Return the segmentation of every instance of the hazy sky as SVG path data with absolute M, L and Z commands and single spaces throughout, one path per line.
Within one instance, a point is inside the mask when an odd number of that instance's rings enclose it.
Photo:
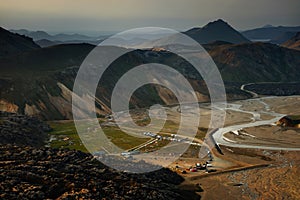
M 203 26 L 208 22 L 219 18 L 223 19 L 239 30 L 262 26 L 266 24 L 279 25 L 300 25 L 300 0 L 0 0 L 0 26 L 10 29 L 15 29 L 24 28 L 34 30 L 45 30 L 51 32 L 77 32 L 100 31 L 117 31 L 126 30 L 132 28 L 148 26 L 157 26 L 176 29 L 183 30 L 196 26 Z

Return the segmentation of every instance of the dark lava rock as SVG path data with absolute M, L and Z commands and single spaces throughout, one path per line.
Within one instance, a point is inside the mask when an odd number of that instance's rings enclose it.
M 1 145 L 0 150 L 0 199 L 140 199 L 199 199 L 200 197 L 191 192 L 183 191 L 178 188 L 178 184 L 182 182 L 183 178 L 175 173 L 167 169 L 162 169 L 155 172 L 144 174 L 136 174 L 122 173 L 111 169 L 105 166 L 88 154 L 78 151 L 73 150 L 44 148 L 38 149 L 27 146 Z
M 51 129 L 47 124 L 34 117 L 12 113 L 2 112 L 0 110 L 0 144 L 5 144 L 26 145 L 31 146 L 38 147 L 42 146 L 47 138 L 47 134 Z

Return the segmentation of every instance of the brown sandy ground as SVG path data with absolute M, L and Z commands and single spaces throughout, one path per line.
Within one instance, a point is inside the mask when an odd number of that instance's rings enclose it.
M 236 142 L 242 144 L 259 145 L 270 146 L 296 148 L 300 148 L 300 129 L 294 128 L 287 128 L 276 126 L 268 125 L 264 125 L 262 126 L 261 126 L 245 128 L 241 130 L 239 135 L 235 135 L 234 133 L 230 132 L 225 134 L 224 136 L 229 139 Z
M 219 164 L 219 167 L 216 172 L 209 173 L 201 172 L 189 173 L 184 176 L 186 181 L 181 184 L 181 188 L 194 190 L 201 195 L 203 200 L 226 199 L 230 200 L 235 199 L 255 199 L 259 200 L 268 199 L 300 199 L 300 195 L 298 191 L 300 191 L 300 167 L 299 169 L 300 159 L 299 152 L 295 151 L 277 151 L 254 149 L 246 149 L 222 147 L 224 155 L 218 155 L 218 158 L 213 163 L 214 166 Z M 227 166 L 225 163 L 232 163 Z

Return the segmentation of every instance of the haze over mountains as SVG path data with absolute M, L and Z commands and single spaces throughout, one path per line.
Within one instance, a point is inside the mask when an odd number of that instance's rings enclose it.
M 232 43 L 236 43 L 251 42 L 247 38 L 233 28 L 227 23 L 221 19 L 214 21 L 209 23 L 202 28 L 198 27 L 197 28 L 193 28 L 183 33 L 191 37 L 201 44 L 205 44 L 210 43 L 216 41 L 226 41 Z M 61 34 L 51 35 L 44 31 L 31 31 L 24 29 L 18 30 L 10 30 L 11 32 L 16 33 L 30 37 L 38 44 L 43 47 L 51 46 L 53 45 L 65 43 L 80 43 L 84 42 L 96 45 L 100 43 L 104 38 L 109 37 L 107 36 L 92 37 L 88 36 L 79 34 Z M 151 39 L 151 33 L 144 38 L 134 38 L 135 42 L 143 43 L 150 39 Z M 120 40 L 119 43 L 123 43 Z
M 0 41 L 5 41 L 5 45 L 0 47 L 0 52 L 6 51 L 8 45 L 22 50 L 16 51 L 12 47 L 10 53 L 5 53 L 6 57 L 0 58 L 0 110 L 12 112 L 18 112 L 38 116 L 44 119 L 72 119 L 72 103 L 71 98 L 73 85 L 77 72 L 82 61 L 95 46 L 90 44 L 61 44 L 45 48 L 41 48 L 29 38 L 1 29 Z M 222 20 L 218 20 L 200 28 L 195 28 L 185 32 L 200 43 L 210 43 L 204 46 L 217 65 L 225 83 L 228 99 L 234 99 L 249 98 L 249 94 L 240 90 L 241 84 L 257 82 L 292 82 L 298 81 L 300 76 L 300 51 L 295 50 L 268 43 L 252 43 L 227 23 Z M 137 50 L 128 55 L 119 59 L 111 65 L 104 79 L 98 86 L 96 104 L 98 115 L 104 115 L 110 112 L 110 104 L 109 97 L 116 82 L 121 76 L 133 67 L 131 63 L 135 65 L 154 62 L 162 63 L 173 67 L 183 74 L 188 80 L 196 91 L 199 101 L 209 101 L 209 94 L 201 76 L 197 75 L 190 65 L 184 60 L 169 52 L 153 50 Z M 170 91 L 158 86 L 146 86 L 135 92 L 131 100 L 131 108 L 148 106 L 154 103 L 160 103 L 168 105 L 176 103 L 176 99 Z M 9 40 L 5 38 L 14 38 Z
M 40 39 L 45 39 L 53 41 L 62 41 L 81 40 L 88 40 L 86 41 L 93 40 L 102 39 L 103 37 L 104 36 L 94 37 L 88 36 L 80 34 L 67 34 L 63 33 L 52 35 L 44 31 L 30 31 L 25 29 L 21 29 L 19 30 L 10 30 L 11 32 L 16 33 L 30 37 L 35 41 L 42 40 Z
M 271 43 L 280 44 L 285 41 L 292 37 L 298 32 L 300 31 L 300 26 L 293 27 L 283 26 L 279 26 L 275 27 L 270 25 L 262 27 L 244 31 L 241 32 L 244 36 L 251 40 L 270 41 Z
M 297 34 L 296 33 L 300 31 L 300 26 L 291 27 L 287 26 L 278 26 L 266 25 L 262 27 L 243 31 L 238 31 L 233 28 L 226 22 L 219 18 L 218 20 L 211 22 L 206 25 L 202 27 L 195 27 L 183 32 L 197 41 L 201 44 L 205 44 L 210 43 L 216 41 L 224 41 L 232 43 L 241 43 L 253 41 L 267 41 L 271 43 L 277 44 L 281 44 Z M 81 34 L 67 34 L 63 33 L 52 35 L 44 31 L 32 31 L 24 29 L 15 30 L 13 28 L 10 32 L 16 33 L 27 36 L 33 39 L 36 43 L 42 47 L 46 47 L 55 45 L 59 44 L 70 43 L 88 43 L 96 45 L 100 43 L 105 38 L 109 37 L 109 35 L 90 36 L 85 35 Z M 145 42 L 146 40 L 142 38 L 135 38 L 135 42 Z
M 53 45 L 65 43 L 81 43 L 85 42 L 97 45 L 102 40 L 108 36 L 103 36 L 93 37 L 80 34 L 67 34 L 63 33 L 52 35 L 44 31 L 30 31 L 25 29 L 21 29 L 19 30 L 10 30 L 11 32 L 16 33 L 27 36 L 31 38 L 38 44 L 43 47 L 51 46 Z

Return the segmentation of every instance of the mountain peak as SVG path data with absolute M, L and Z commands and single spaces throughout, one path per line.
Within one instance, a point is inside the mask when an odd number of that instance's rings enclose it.
M 218 20 L 211 22 L 210 22 L 202 28 L 194 28 L 187 31 L 185 33 L 197 41 L 201 44 L 205 44 L 210 43 L 216 41 L 223 41 L 233 43 L 242 43 L 249 42 L 249 40 L 247 39 L 222 19 L 218 19 Z
M 262 27 L 263 28 L 270 28 L 275 27 L 273 25 L 267 24 Z
M 211 24 L 224 24 L 228 25 L 228 23 L 222 19 L 218 19 L 214 21 L 208 23 L 208 25 Z
M 209 22 L 208 24 L 203 27 L 203 29 L 212 28 L 220 29 L 221 28 L 231 28 L 233 29 L 228 23 L 221 19 L 219 19 L 212 22 Z

